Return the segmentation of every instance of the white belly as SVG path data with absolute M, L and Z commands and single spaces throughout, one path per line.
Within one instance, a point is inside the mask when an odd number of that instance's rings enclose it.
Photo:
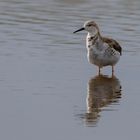
M 112 65 L 110 66 L 113 66 L 119 61 L 120 57 L 120 56 L 119 52 L 114 51 L 116 52 L 112 54 L 113 53 L 106 53 L 105 50 L 101 51 L 96 50 L 96 48 L 94 51 L 92 47 L 92 49 L 88 49 L 88 55 L 87 53 L 88 61 L 92 64 L 94 64 L 100 67 Z

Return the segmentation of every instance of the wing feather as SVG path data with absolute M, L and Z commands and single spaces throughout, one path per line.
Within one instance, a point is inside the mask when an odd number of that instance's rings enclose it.
M 108 44 L 110 48 L 111 46 L 113 48 L 120 53 L 121 56 L 122 52 L 122 49 L 118 42 L 115 40 L 110 38 L 104 37 L 102 37 L 103 41 L 104 42 Z

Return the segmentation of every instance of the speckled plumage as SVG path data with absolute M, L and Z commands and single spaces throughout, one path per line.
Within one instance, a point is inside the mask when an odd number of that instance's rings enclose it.
M 93 21 L 87 21 L 86 23 L 85 21 L 84 27 L 74 32 L 74 33 L 78 32 L 82 30 L 84 30 L 88 31 L 87 37 L 86 39 L 86 43 L 87 53 L 88 61 L 92 64 L 94 64 L 99 67 L 99 74 L 100 72 L 100 68 L 104 67 L 105 66 L 112 66 L 112 74 L 114 71 L 114 66 L 119 60 L 122 53 L 122 49 L 118 42 L 116 40 L 109 38 L 101 36 L 99 28 L 97 24 Z

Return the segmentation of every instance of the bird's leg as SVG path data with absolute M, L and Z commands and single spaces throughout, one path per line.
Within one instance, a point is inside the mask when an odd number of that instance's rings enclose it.
M 102 74 L 101 73 L 101 70 L 99 66 L 98 68 L 98 75 Z
M 114 66 L 112 64 L 112 78 L 114 75 Z

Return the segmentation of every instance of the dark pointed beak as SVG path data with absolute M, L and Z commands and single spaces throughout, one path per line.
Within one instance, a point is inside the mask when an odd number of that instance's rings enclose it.
M 76 33 L 80 31 L 85 30 L 84 26 L 83 28 L 81 28 L 73 32 L 74 33 Z

